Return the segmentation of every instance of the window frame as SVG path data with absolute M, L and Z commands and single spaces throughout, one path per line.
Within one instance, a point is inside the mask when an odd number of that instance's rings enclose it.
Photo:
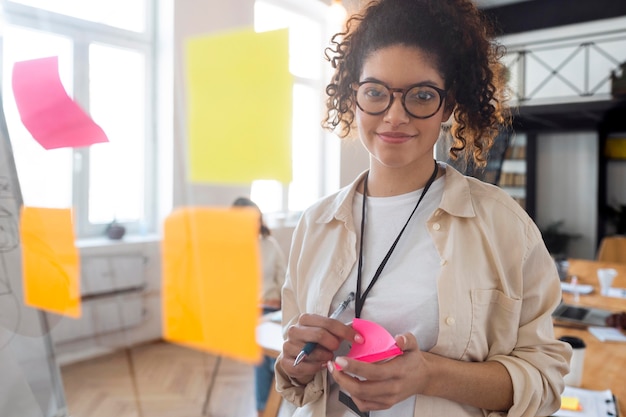
M 145 87 L 145 118 L 144 193 L 143 197 L 145 204 L 141 218 L 133 222 L 123 222 L 127 234 L 143 234 L 156 231 L 158 206 L 157 181 L 158 139 L 156 129 L 158 107 L 157 98 L 157 43 L 156 22 L 159 0 L 146 0 L 145 31 L 136 32 L 49 11 L 7 0 L 0 0 L 5 24 L 67 37 L 72 41 L 73 87 L 73 98 L 88 114 L 90 101 L 89 80 L 89 48 L 91 44 L 98 44 L 137 51 L 145 57 L 146 66 Z M 106 224 L 89 222 L 89 153 L 90 147 L 73 148 L 72 203 L 74 214 L 75 232 L 78 239 L 91 238 L 104 235 Z
M 319 175 L 318 187 L 315 191 L 315 200 L 337 189 L 339 185 L 339 175 L 340 143 L 337 137 L 333 134 L 324 130 L 321 126 L 324 113 L 325 88 L 332 74 L 332 69 L 327 61 L 323 58 L 324 48 L 328 45 L 330 37 L 340 29 L 333 27 L 329 6 L 319 1 L 313 1 L 305 2 L 301 0 L 255 0 L 255 4 L 259 1 L 284 9 L 289 12 L 302 15 L 319 22 L 321 30 L 320 48 L 318 52 L 320 57 L 320 78 L 316 79 L 304 77 L 292 73 L 293 81 L 293 86 L 300 85 L 317 90 L 319 95 L 319 112 L 316 119 L 319 129 L 317 137 L 319 141 L 318 172 L 310 175 Z M 282 192 L 282 204 L 279 211 L 271 212 L 262 209 L 266 220 L 271 226 L 289 225 L 297 221 L 301 212 L 290 207 L 289 200 L 290 188 L 293 184 L 293 180 L 290 184 L 280 184 Z M 292 132 L 297 131 L 297 126 L 293 126 Z

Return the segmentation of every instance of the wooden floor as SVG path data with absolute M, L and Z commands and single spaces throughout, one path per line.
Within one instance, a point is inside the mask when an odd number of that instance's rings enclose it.
M 74 364 L 63 366 L 61 370 L 70 417 L 201 417 L 207 390 L 217 357 L 188 348 L 162 342 L 136 347 L 110 355 Z M 207 417 L 255 417 L 253 366 L 223 357 L 208 407 Z

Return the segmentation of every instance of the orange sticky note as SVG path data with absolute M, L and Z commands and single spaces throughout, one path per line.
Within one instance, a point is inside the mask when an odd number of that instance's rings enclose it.
M 259 212 L 248 208 L 221 208 L 193 207 L 178 209 L 165 220 L 162 247 L 162 290 L 163 336 L 165 340 L 186 345 L 209 352 L 253 363 L 258 361 L 262 352 L 256 342 L 255 331 L 259 316 L 258 295 L 261 278 L 261 267 L 258 243 L 259 229 Z
M 21 211 L 20 224 L 20 233 L 22 245 L 22 257 L 24 297 L 24 303 L 29 306 L 76 318 L 81 317 L 80 277 L 79 254 L 75 244 L 75 238 L 72 220 L 72 214 L 70 209 L 60 209 L 29 207 L 23 207 Z

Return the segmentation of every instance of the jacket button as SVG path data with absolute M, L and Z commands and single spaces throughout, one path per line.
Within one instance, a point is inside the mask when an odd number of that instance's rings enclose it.
M 440 266 L 444 266 L 447 262 L 447 260 L 442 258 L 441 260 L 440 258 Z
M 439 223 L 434 223 L 433 225 L 433 229 L 436 231 L 440 230 L 441 227 Z
M 455 324 L 455 319 L 452 317 L 447 317 L 445 321 L 447 325 L 450 325 L 451 326 Z

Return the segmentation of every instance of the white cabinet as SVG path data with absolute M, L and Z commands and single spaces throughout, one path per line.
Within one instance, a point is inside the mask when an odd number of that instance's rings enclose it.
M 91 256 L 84 258 L 81 264 L 81 293 L 83 297 L 96 295 L 104 293 L 111 293 L 122 290 L 129 289 L 138 289 L 144 286 L 144 256 L 141 254 L 128 254 L 128 255 L 98 256 Z
M 82 313 L 80 319 L 63 319 L 51 328 L 51 335 L 55 344 L 61 344 L 73 340 L 97 336 L 116 331 L 127 329 L 140 324 L 144 313 L 144 302 L 141 294 L 130 293 L 94 299 L 82 303 Z
M 65 364 L 112 352 L 112 351 L 161 338 L 160 267 L 160 242 L 156 240 L 131 242 L 121 242 L 87 245 L 80 247 L 81 261 L 81 299 L 82 316 L 76 319 L 51 315 L 48 319 L 51 335 L 59 363 Z

